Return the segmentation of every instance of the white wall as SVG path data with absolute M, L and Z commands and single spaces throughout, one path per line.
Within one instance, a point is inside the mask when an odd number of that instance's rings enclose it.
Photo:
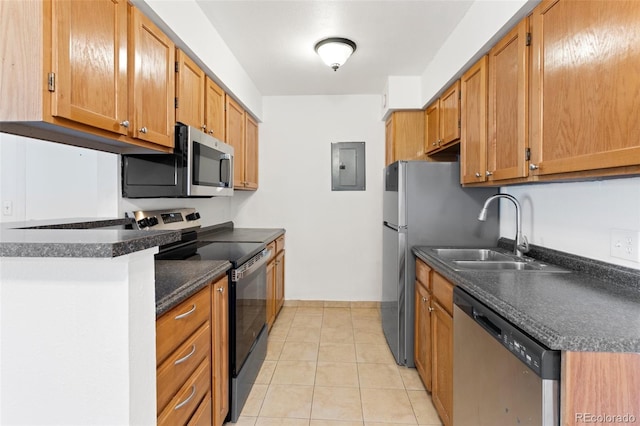
M 586 257 L 633 268 L 640 269 L 640 263 L 612 257 L 610 253 L 610 229 L 620 229 L 640 231 L 640 177 L 596 181 L 512 186 L 502 188 L 502 192 L 506 192 L 518 198 L 523 208 L 523 232 L 534 244 Z M 501 202 L 501 236 L 515 238 L 515 210 L 510 202 Z
M 381 299 L 381 275 L 382 169 L 384 161 L 384 125 L 379 116 L 381 97 L 377 95 L 354 96 L 315 96 L 265 97 L 263 107 L 265 120 L 260 127 L 260 157 L 259 190 L 252 194 L 236 193 L 233 199 L 236 225 L 248 227 L 286 227 L 286 299 L 357 301 L 377 301 Z M 366 191 L 331 192 L 331 142 L 366 141 Z
M 10 202 L 13 210 L 11 216 L 0 212 L 0 222 L 45 219 L 88 217 L 118 217 L 118 188 L 119 176 L 117 155 L 22 137 L 0 133 L 0 203 Z

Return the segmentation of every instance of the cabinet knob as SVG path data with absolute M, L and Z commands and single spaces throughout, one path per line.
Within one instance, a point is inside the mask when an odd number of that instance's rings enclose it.
M 202 130 L 205 131 L 206 131 L 207 126 L 205 125 L 207 124 L 203 124 L 201 127 Z
M 207 132 L 212 135 L 213 135 L 214 131 L 215 130 L 211 129 Z
M 478 172 L 476 172 L 475 175 L 475 177 L 480 178 L 481 176 L 482 175 Z
M 125 127 L 123 128 L 128 128 L 130 123 L 129 122 L 128 120 L 123 120 L 125 121 L 120 122 L 120 126 Z
M 493 174 L 492 172 L 488 171 L 485 172 L 485 173 L 487 177 L 492 176 Z
M 434 310 L 434 308 L 430 306 L 431 307 L 428 307 L 429 312 L 433 312 Z
M 435 142 L 434 143 L 433 141 L 432 146 L 437 146 L 437 141 Z
M 531 170 L 535 170 L 539 169 L 539 166 L 535 164 L 531 163 L 529 166 L 530 171 Z
M 224 288 L 222 287 L 220 287 L 216 290 L 221 293 L 225 292 L 224 291 Z
M 139 129 L 140 134 L 141 133 L 146 134 L 148 130 L 147 129 L 146 127 L 143 127 Z
M 427 299 L 424 297 L 422 297 L 422 302 L 427 302 Z

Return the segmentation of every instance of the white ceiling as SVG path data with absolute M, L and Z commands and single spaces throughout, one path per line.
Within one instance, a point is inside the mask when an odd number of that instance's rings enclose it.
M 473 0 L 380 0 L 376 1 L 354 0 L 287 0 L 283 1 L 261 0 L 195 0 L 263 95 L 379 94 L 383 92 L 388 76 L 421 75 L 440 47 L 472 4 Z M 321 39 L 334 36 L 348 38 L 357 43 L 357 51 L 336 73 L 323 63 L 314 51 L 315 44 Z

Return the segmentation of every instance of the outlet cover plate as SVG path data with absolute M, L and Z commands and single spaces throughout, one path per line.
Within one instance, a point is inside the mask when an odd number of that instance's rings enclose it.
M 610 252 L 612 257 L 628 260 L 640 263 L 640 231 L 615 229 L 612 229 L 610 236 Z

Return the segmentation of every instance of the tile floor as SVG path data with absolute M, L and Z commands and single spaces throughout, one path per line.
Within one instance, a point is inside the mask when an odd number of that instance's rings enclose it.
M 354 307 L 298 307 L 284 306 L 269 335 L 267 358 L 246 404 L 236 425 L 342 426 L 442 425 L 415 369 L 401 367 L 396 364 L 384 338 L 378 309 Z

